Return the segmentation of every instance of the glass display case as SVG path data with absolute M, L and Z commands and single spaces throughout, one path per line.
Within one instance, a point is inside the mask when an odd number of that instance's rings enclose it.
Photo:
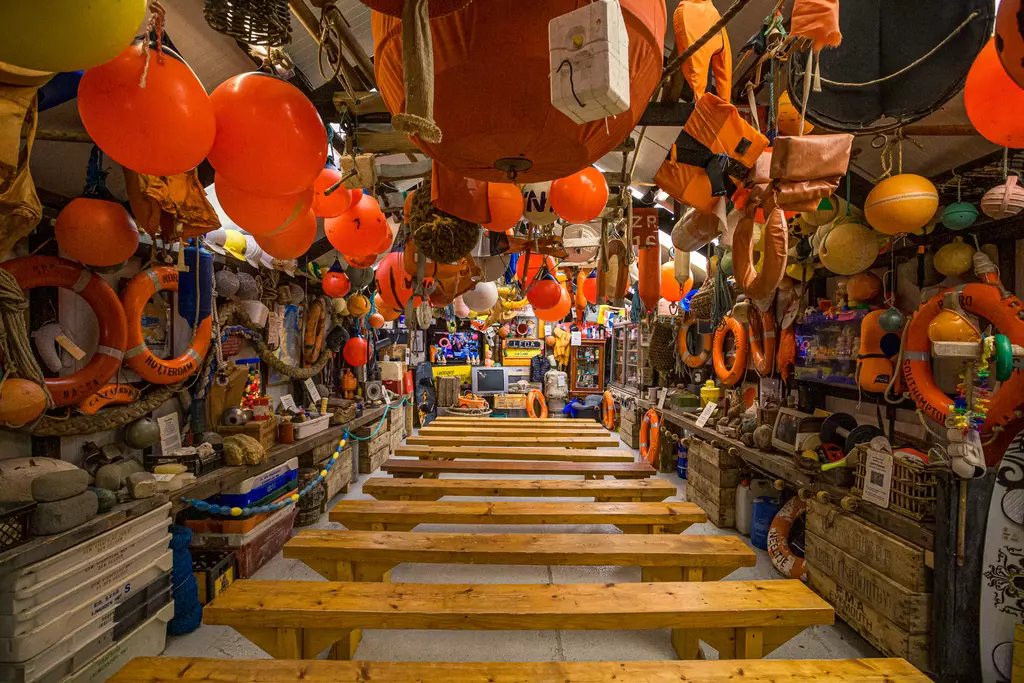
M 613 326 L 611 345 L 611 369 L 610 384 L 618 390 L 632 394 L 639 394 L 642 357 L 641 337 L 638 324 L 632 323 L 618 323 Z
M 842 312 L 835 315 L 827 315 L 817 311 L 805 316 L 804 320 L 796 325 L 795 334 L 796 351 L 795 378 L 799 380 L 846 386 L 857 386 L 855 375 L 860 342 L 861 323 L 868 310 L 857 309 Z
M 583 340 L 580 345 L 571 347 L 570 382 L 570 395 L 581 395 L 599 393 L 603 393 L 605 384 L 604 368 L 605 340 Z

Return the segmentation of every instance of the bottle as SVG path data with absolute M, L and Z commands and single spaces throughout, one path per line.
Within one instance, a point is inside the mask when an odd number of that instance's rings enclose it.
M 683 439 L 680 439 L 678 443 L 677 452 L 677 473 L 680 478 L 686 480 L 687 478 L 688 466 L 688 447 L 686 443 Z
M 737 530 L 742 534 L 746 536 L 750 534 L 753 496 L 749 479 L 743 479 L 737 487 L 735 509 L 735 525 Z

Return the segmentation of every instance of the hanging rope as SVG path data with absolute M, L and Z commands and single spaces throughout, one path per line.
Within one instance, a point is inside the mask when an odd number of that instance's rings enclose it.
M 47 408 L 54 407 L 53 399 L 46 385 L 45 377 L 32 351 L 25 319 L 28 303 L 23 291 L 14 276 L 4 269 L 0 269 L 0 347 L 5 371 L 0 381 L 0 391 L 4 381 L 9 377 L 18 377 L 34 382 L 42 388 L 45 395 Z
M 66 418 L 54 417 L 43 415 L 30 430 L 34 436 L 69 436 L 90 434 L 118 428 L 147 415 L 167 401 L 176 393 L 183 388 L 186 382 L 181 382 L 176 384 L 163 386 L 140 400 L 129 405 L 107 409 L 95 415 L 85 415 Z
M 236 334 L 250 341 L 260 359 L 281 374 L 297 379 L 304 379 L 319 375 L 334 355 L 330 353 L 321 353 L 316 363 L 309 367 L 303 368 L 289 365 L 275 356 L 252 321 L 242 307 L 240 302 L 231 302 L 219 308 L 218 317 L 221 325 L 225 325 L 233 316 L 242 324 L 224 328 L 223 335 L 232 335 Z M 333 313 L 329 309 L 328 318 L 333 322 Z M 327 342 L 325 334 L 322 344 Z

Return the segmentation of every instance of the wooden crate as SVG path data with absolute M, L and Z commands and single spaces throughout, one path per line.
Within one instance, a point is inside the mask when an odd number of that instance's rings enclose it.
M 691 469 L 688 473 L 686 497 L 688 501 L 696 503 L 707 513 L 709 521 L 722 528 L 735 527 L 735 503 L 736 489 L 719 487 Z
M 359 474 L 368 474 L 377 470 L 388 458 L 391 452 L 390 434 L 383 432 L 372 440 L 359 443 Z
M 639 449 L 639 440 L 640 426 L 642 418 L 635 409 L 622 408 L 620 416 L 620 421 L 619 432 L 620 436 L 627 446 L 633 449 Z
M 696 459 L 704 460 L 710 465 L 720 469 L 742 469 L 744 464 L 741 458 L 737 455 L 730 454 L 727 449 L 718 447 L 693 436 L 690 441 L 688 454 L 691 464 Z
M 412 434 L 415 424 L 416 408 L 412 405 L 406 405 L 404 408 L 404 420 L 405 434 L 407 435 Z
M 505 394 L 494 396 L 494 409 L 499 410 L 525 410 L 527 407 L 527 398 L 525 394 Z
M 716 466 L 712 462 L 701 457 L 694 457 L 689 454 L 688 463 L 689 472 L 695 472 L 705 479 L 710 483 L 719 488 L 729 488 L 734 489 L 739 485 L 741 477 L 741 472 L 740 468 L 723 469 Z
M 268 451 L 277 443 L 277 420 L 273 418 L 266 420 L 254 420 L 242 426 L 235 426 L 221 425 L 217 427 L 216 431 L 224 437 L 241 434 L 249 436 L 255 439 Z
M 402 432 L 392 432 L 390 439 L 390 454 L 393 454 L 395 451 L 401 444 L 404 438 Z
M 332 466 L 324 480 L 327 490 L 327 501 L 331 500 L 340 493 L 347 493 L 352 479 L 352 448 L 349 444 L 342 451 Z M 326 459 L 320 461 L 319 466 L 323 467 L 333 454 L 333 449 Z

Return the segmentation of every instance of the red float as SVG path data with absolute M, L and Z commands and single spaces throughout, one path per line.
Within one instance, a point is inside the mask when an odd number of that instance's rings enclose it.
M 91 266 L 108 267 L 123 263 L 133 256 L 139 244 L 139 235 L 137 227 L 126 210 L 118 203 L 104 200 L 88 198 L 78 198 L 71 201 L 58 215 L 54 228 L 55 239 L 62 250 L 72 259 Z
M 1024 119 L 1019 115 L 1024 109 L 1024 90 L 1009 76 L 996 51 L 994 40 L 990 40 L 978 55 L 968 74 L 964 90 L 965 109 L 971 123 L 983 137 L 995 144 L 1011 148 L 1024 148 Z
M 251 192 L 238 187 L 218 173 L 215 177 L 215 187 L 217 199 L 221 207 L 230 219 L 241 228 L 256 236 L 274 233 L 287 229 L 294 221 L 308 213 L 313 205 L 314 193 L 312 187 L 293 195 L 272 195 L 261 192 Z
M 316 218 L 311 211 L 307 211 L 304 215 L 295 220 L 286 228 L 277 232 L 254 236 L 257 243 L 265 252 L 276 259 L 285 260 L 296 259 L 306 253 L 315 240 L 317 227 Z
M 324 275 L 321 285 L 325 294 L 333 298 L 343 298 L 351 291 L 351 284 L 347 276 L 342 272 L 330 271 Z
M 372 195 L 362 194 L 354 204 L 343 215 L 325 220 L 325 230 L 327 238 L 335 249 L 344 254 L 358 257 L 383 253 L 381 247 L 390 229 L 376 199 Z M 390 247 L 390 239 L 387 244 L 384 248 Z
M 345 344 L 343 348 L 343 358 L 348 365 L 354 367 L 360 367 L 364 365 L 368 362 L 368 345 L 365 339 L 361 337 L 351 337 Z
M 536 253 L 532 253 L 527 256 L 521 253 L 516 270 L 517 275 L 524 287 L 528 287 L 542 267 L 545 263 L 550 271 L 555 270 L 555 260 L 551 257 Z
M 556 306 L 559 302 L 563 288 L 554 277 L 550 276 L 534 283 L 527 293 L 527 298 L 530 304 L 536 309 L 548 309 Z
M 581 288 L 583 296 L 588 303 L 592 305 L 597 305 L 597 277 L 598 271 L 594 268 L 584 281 Z
M 550 199 L 551 207 L 559 217 L 571 223 L 586 223 L 598 217 L 607 204 L 609 195 L 607 182 L 603 174 L 596 168 L 590 166 L 570 176 L 553 181 L 551 186 Z
M 488 204 L 491 217 L 491 222 L 482 224 L 484 228 L 490 231 L 503 233 L 515 227 L 522 217 L 525 204 L 521 190 L 515 185 L 507 183 L 488 183 Z
M 386 321 L 383 315 L 379 312 L 374 312 L 369 318 L 369 323 L 372 328 L 377 329 L 382 328 Z
M 378 292 L 386 306 L 396 309 L 403 309 L 412 295 L 413 280 L 406 272 L 403 263 L 403 255 L 400 251 L 387 254 L 378 266 L 375 275 Z
M 1021 24 L 1017 18 L 1021 16 L 1021 0 L 1001 0 L 998 6 L 995 28 L 997 53 L 1008 75 L 1019 86 L 1024 88 L 1024 36 L 1021 31 Z
M 334 186 L 343 176 L 338 169 L 328 166 L 323 169 L 313 185 L 313 210 L 316 217 L 331 218 L 339 216 L 347 211 L 354 201 L 355 192 L 344 187 L 340 187 L 329 195 L 324 194 L 326 190 Z
M 560 288 L 560 298 L 558 303 L 552 308 L 535 311 L 536 316 L 541 320 L 547 322 L 558 322 L 564 319 L 569 313 L 572 307 L 572 299 L 565 288 Z

